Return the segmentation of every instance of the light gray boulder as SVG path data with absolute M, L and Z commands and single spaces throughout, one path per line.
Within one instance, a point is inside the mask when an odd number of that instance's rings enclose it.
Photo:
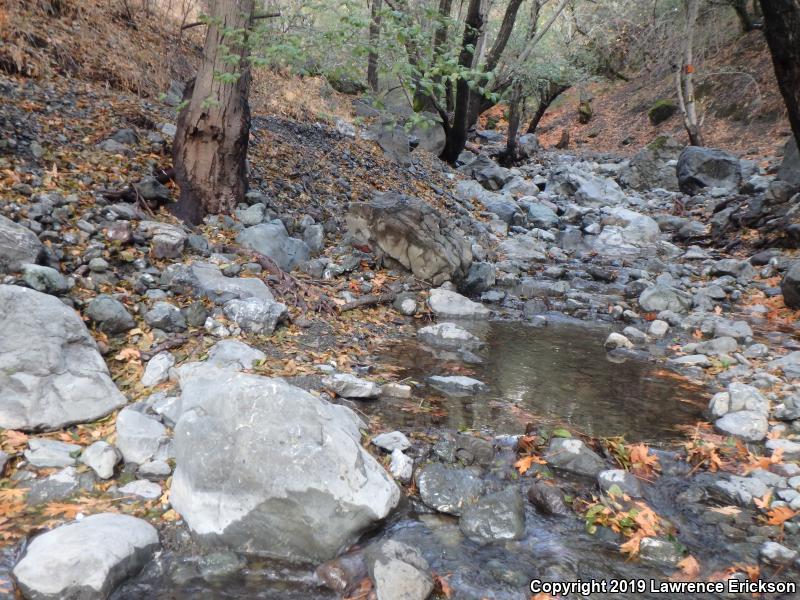
M 406 544 L 392 540 L 387 540 L 367 549 L 367 562 L 368 572 L 374 584 L 374 589 L 378 600 L 427 600 L 434 588 L 433 577 L 429 566 L 418 550 Z
M 73 466 L 76 462 L 77 457 L 80 453 L 81 447 L 77 445 L 44 438 L 31 438 L 28 442 L 28 449 L 25 450 L 24 455 L 26 459 L 32 466 L 40 468 Z
M 76 423 L 92 421 L 100 418 L 123 405 L 126 401 L 111 379 L 106 365 L 85 325 L 77 313 L 53 296 L 16 286 L 0 285 L 0 427 L 25 430 L 54 430 Z
M 739 437 L 747 441 L 761 441 L 766 437 L 768 429 L 768 422 L 766 417 L 763 413 L 747 410 L 740 410 L 742 411 L 729 412 L 715 422 L 715 426 L 719 431 L 732 436 Z
M 381 388 L 377 383 L 359 378 L 351 374 L 335 374 L 323 379 L 322 384 L 328 389 L 345 398 L 368 399 L 373 399 L 378 397 L 381 393 Z
M 19 272 L 25 264 L 36 263 L 40 261 L 44 253 L 44 246 L 37 236 L 30 230 L 0 214 L 0 272 Z
M 68 291 L 71 287 L 73 282 L 54 269 L 50 267 L 33 264 L 26 264 L 22 266 L 23 276 L 23 281 L 31 288 L 39 292 L 56 295 L 62 294 Z
M 602 458 L 589 448 L 580 440 L 572 438 L 552 438 L 544 458 L 551 467 L 579 475 L 596 478 L 601 471 L 606 470 L 606 465 Z
M 116 422 L 117 440 L 117 446 L 125 461 L 129 463 L 142 464 L 156 456 L 168 440 L 165 426 L 157 419 L 141 412 L 132 407 L 126 407 L 118 414 Z
M 113 476 L 115 467 L 119 462 L 121 458 L 120 454 L 114 446 L 104 441 L 97 441 L 92 444 L 82 451 L 80 462 L 90 467 L 100 479 L 108 479 Z
M 440 288 L 431 289 L 428 300 L 428 304 L 434 314 L 439 318 L 470 319 L 481 319 L 488 318 L 491 311 L 481 304 L 473 301 L 455 292 Z
M 262 280 L 252 277 L 226 277 L 217 265 L 206 262 L 196 262 L 190 265 L 176 264 L 168 266 L 163 272 L 160 280 L 161 284 L 177 294 L 192 294 L 205 297 L 219 305 L 223 305 L 228 301 L 235 298 L 240 299 L 254 297 L 269 300 L 274 300 L 272 293 Z
M 274 260 L 281 269 L 288 272 L 300 263 L 310 259 L 310 250 L 307 244 L 301 240 L 289 236 L 283 223 L 279 221 L 275 221 L 268 223 L 264 223 L 247 228 L 240 232 L 236 242 L 243 246 L 254 250 Z
M 546 191 L 573 198 L 578 204 L 586 206 L 604 206 L 617 204 L 625 200 L 626 196 L 620 187 L 614 180 L 589 173 L 572 166 L 568 166 L 551 173 L 547 183 Z
M 279 322 L 283 321 L 289 315 L 286 305 L 273 301 L 252 297 L 243 299 L 232 299 L 225 304 L 223 310 L 226 317 L 238 325 L 242 330 L 252 333 L 271 335 Z
M 399 501 L 399 490 L 384 469 L 360 445 L 362 421 L 349 409 L 323 401 L 281 380 L 207 367 L 182 382 L 182 414 L 175 428 L 174 444 L 176 464 L 170 496 L 172 505 L 183 517 L 193 533 L 210 543 L 224 544 L 237 551 L 293 561 L 321 562 L 332 558 L 356 540 L 366 530 L 387 516 Z
M 111 513 L 105 513 L 85 517 L 80 520 L 56 528 L 33 539 L 20 562 L 13 568 L 13 574 L 25 598 L 31 600 L 57 600 L 76 599 L 84 600 L 105 599 L 125 579 L 138 573 L 151 558 L 159 547 L 158 533 L 154 527 L 145 521 L 131 516 Z
M 705 188 L 721 188 L 727 193 L 735 193 L 738 189 L 742 179 L 741 164 L 738 158 L 729 153 L 720 150 L 695 146 L 689 146 L 684 149 L 679 156 L 676 168 L 680 191 L 687 194 L 695 195 Z
M 465 329 L 453 323 L 446 322 L 438 324 L 424 327 L 417 331 L 417 338 L 422 342 L 431 346 L 439 348 L 455 349 L 464 348 L 472 349 L 481 347 L 483 343 L 480 339 Z

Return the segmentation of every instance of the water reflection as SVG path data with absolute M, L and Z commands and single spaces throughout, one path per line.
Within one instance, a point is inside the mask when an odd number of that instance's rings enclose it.
M 547 327 L 537 328 L 514 322 L 468 323 L 461 324 L 487 343 L 477 354 L 484 359 L 481 364 L 466 364 L 457 353 L 426 349 L 415 341 L 402 342 L 390 348 L 378 359 L 378 363 L 402 367 L 398 375 L 423 383 L 429 375 L 467 375 L 488 383 L 488 393 L 459 398 L 444 396 L 428 387 L 420 391 L 422 403 L 418 410 L 406 403 L 383 400 L 363 408 L 379 413 L 387 427 L 411 427 L 444 426 L 455 429 L 471 428 L 492 433 L 520 433 L 528 420 L 567 423 L 588 434 L 603 437 L 625 435 L 631 440 L 662 441 L 678 437 L 677 426 L 700 420 L 707 395 L 702 387 L 663 369 L 654 361 L 630 359 L 621 362 L 609 360 L 602 344 L 609 331 L 602 328 L 557 321 Z

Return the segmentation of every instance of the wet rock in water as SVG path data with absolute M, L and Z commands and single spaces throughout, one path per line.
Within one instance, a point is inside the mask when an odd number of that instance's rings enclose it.
M 350 374 L 336 374 L 323 379 L 323 386 L 341 396 L 346 398 L 367 399 L 373 399 L 379 397 L 381 392 L 380 386 L 377 383 L 362 379 Z
M 329 588 L 343 595 L 348 596 L 356 589 L 367 575 L 366 555 L 363 551 L 358 550 L 340 556 L 318 566 L 315 572 L 318 578 Z
M 377 447 L 387 452 L 392 452 L 395 450 L 405 450 L 409 448 L 411 444 L 407 437 L 402 432 L 394 431 L 393 432 L 381 433 L 372 438 L 371 443 Z
M 666 285 L 656 284 L 644 290 L 639 297 L 639 303 L 643 311 L 652 312 L 659 312 L 667 310 L 677 313 L 685 313 L 691 308 L 692 304 L 691 296 L 686 293 Z
M 525 531 L 525 519 L 523 499 L 517 487 L 510 487 L 502 491 L 486 495 L 476 501 L 465 506 L 459 520 L 459 527 L 466 536 L 476 542 L 483 543 L 505 540 L 517 540 L 523 538 Z
M 430 376 L 427 380 L 431 386 L 445 393 L 466 393 L 471 394 L 485 391 L 489 388 L 486 384 L 476 379 L 464 376 Z
M 65 293 L 71 288 L 72 282 L 56 270 L 49 267 L 32 264 L 27 264 L 22 267 L 23 275 L 23 280 L 30 288 L 43 293 L 58 295 Z
M 607 493 L 611 493 L 615 486 L 623 493 L 633 498 L 641 498 L 643 494 L 641 484 L 638 478 L 632 474 L 622 469 L 605 470 L 599 473 L 597 478 L 600 489 Z
M 570 438 L 552 438 L 544 458 L 551 467 L 579 475 L 595 478 L 602 471 L 606 469 L 606 465 L 602 458 L 584 444 L 581 440 Z
M 37 236 L 29 229 L 5 217 L 0 214 L 0 273 L 16 272 L 21 270 L 25 264 L 40 262 L 44 254 L 44 246 Z
M 157 483 L 142 479 L 139 479 L 131 482 L 118 489 L 120 493 L 127 496 L 136 496 L 150 500 L 154 500 L 160 498 L 163 492 L 161 486 Z
M 480 339 L 465 329 L 453 323 L 447 322 L 424 327 L 417 331 L 417 336 L 420 341 L 432 347 L 453 349 L 466 348 L 473 349 L 481 347 L 483 343 Z
M 406 544 L 393 540 L 387 540 L 367 549 L 366 554 L 367 569 L 374 585 L 374 589 L 378 600 L 426 600 L 433 590 L 434 585 L 431 571 L 429 566 L 418 550 Z
M 712 497 L 723 502 L 736 504 L 742 506 L 749 506 L 752 502 L 753 498 L 761 498 L 770 490 L 764 482 L 754 476 L 744 477 L 733 475 L 728 475 L 725 479 L 721 478 L 714 482 L 708 491 Z
M 726 434 L 741 438 L 747 441 L 760 441 L 765 438 L 768 430 L 768 424 L 767 419 L 764 414 L 757 412 L 746 410 L 734 412 L 729 412 L 715 422 L 715 427 L 722 432 Z
M 564 500 L 563 494 L 559 488 L 543 481 L 535 481 L 528 490 L 528 500 L 543 513 L 551 515 L 561 516 L 570 514 L 571 512 Z
M 477 464 L 486 466 L 491 463 L 495 455 L 493 444 L 489 441 L 475 435 L 465 434 L 458 434 L 455 439 L 455 457 L 461 462 L 466 465 Z
M 63 467 L 75 465 L 77 457 L 81 450 L 80 446 L 59 441 L 42 438 L 32 438 L 28 440 L 28 449 L 25 450 L 24 455 L 26 459 L 31 465 L 38 468 L 57 467 Z
M 612 332 L 606 340 L 604 344 L 604 348 L 608 351 L 614 350 L 620 348 L 632 348 L 633 344 L 628 338 L 623 335 L 616 332 Z
M 798 556 L 798 552 L 774 541 L 766 541 L 761 547 L 759 553 L 761 560 L 768 564 L 775 566 L 789 566 Z
M 781 282 L 781 291 L 783 295 L 784 301 L 787 307 L 794 309 L 800 308 L 800 261 L 795 261 L 788 269 Z
M 418 469 L 414 476 L 422 501 L 431 508 L 440 512 L 456 515 L 460 515 L 468 503 L 478 498 L 482 491 L 483 485 L 480 479 L 471 471 L 467 469 L 446 466 L 440 463 L 430 463 Z
M 109 295 L 101 294 L 90 301 L 86 309 L 86 314 L 92 322 L 96 324 L 97 328 L 107 333 L 113 334 L 125 332 L 135 327 L 135 322 L 125 306 L 119 301 Z
M 375 246 L 383 253 L 396 260 L 417 277 L 437 285 L 449 280 L 458 281 L 465 277 L 472 262 L 472 254 L 470 245 L 464 234 L 430 206 L 418 199 L 392 192 L 376 194 L 371 202 L 352 202 L 347 217 L 347 225 L 350 235 L 360 243 Z
M 243 299 L 234 299 L 225 303 L 223 310 L 226 317 L 237 324 L 244 331 L 269 335 L 273 333 L 277 325 L 288 317 L 288 310 L 285 304 L 263 299 L 251 297 Z
M 192 531 L 208 543 L 225 545 L 236 551 L 295 561 L 320 562 L 332 558 L 390 512 L 399 501 L 399 490 L 384 469 L 360 445 L 362 423 L 352 410 L 323 401 L 281 380 L 207 367 L 182 381 L 182 414 L 175 428 L 174 446 L 176 466 L 170 496 L 171 503 L 183 517 Z
M 154 356 L 148 361 L 141 379 L 141 384 L 145 387 L 151 387 L 162 383 L 168 380 L 170 369 L 175 365 L 175 358 L 171 353 L 164 351 Z
M 439 288 L 430 290 L 430 295 L 428 300 L 428 304 L 432 311 L 438 318 L 471 319 L 479 319 L 488 318 L 490 311 L 480 303 L 476 303 L 461 295 L 452 291 Z
M 567 166 L 550 174 L 547 184 L 547 191 L 566 196 L 574 197 L 580 204 L 590 206 L 604 206 L 616 204 L 625 200 L 625 194 L 614 180 L 598 176 L 571 166 Z
M 233 368 L 239 370 L 243 370 L 252 368 L 256 362 L 266 359 L 266 354 L 238 340 L 232 339 L 226 339 L 218 342 L 211 347 L 208 353 L 207 364 L 222 368 Z
M 102 417 L 124 404 L 126 400 L 113 383 L 95 342 L 77 313 L 53 296 L 16 286 L 0 285 L 0 355 L 2 359 L 0 370 L 0 427 L 9 429 L 36 430 L 49 430 L 61 428 L 71 424 L 92 421 Z
M 61 600 L 69 598 L 94 599 L 107 598 L 122 581 L 138 573 L 151 558 L 159 547 L 158 533 L 154 527 L 145 521 L 127 515 L 107 513 L 85 517 L 79 521 L 60 526 L 33 539 L 20 562 L 13 568 L 13 574 L 25 597 L 38 600 Z
M 398 449 L 396 449 L 391 452 L 389 469 L 391 473 L 395 478 L 403 483 L 407 483 L 411 481 L 413 470 L 413 460 Z
M 741 165 L 739 159 L 729 153 L 715 149 L 693 146 L 689 146 L 682 151 L 679 157 L 677 165 L 677 175 L 680 189 L 683 193 L 694 195 L 706 188 L 719 188 L 727 194 L 737 192 L 742 180 Z
M 145 322 L 151 327 L 159 329 L 166 332 L 181 332 L 186 330 L 187 326 L 185 318 L 178 307 L 168 302 L 160 301 L 155 304 L 144 316 Z
M 144 414 L 131 407 L 126 407 L 118 414 L 116 423 L 117 439 L 117 446 L 125 461 L 130 463 L 141 464 L 156 456 L 167 442 L 166 429 L 157 419 Z
M 113 477 L 115 466 L 119 463 L 121 456 L 117 449 L 110 444 L 104 441 L 97 441 L 92 444 L 83 450 L 80 457 L 80 462 L 91 468 L 100 479 L 108 479 Z
M 650 537 L 646 537 L 641 539 L 639 556 L 642 561 L 670 565 L 675 565 L 681 560 L 682 556 L 673 542 L 668 540 Z
M 265 223 L 246 228 L 237 235 L 237 242 L 244 247 L 254 250 L 274 260 L 277 265 L 284 271 L 291 271 L 294 267 L 310 259 L 310 250 L 306 243 L 301 240 L 289 237 L 283 222 L 275 221 L 270 223 Z

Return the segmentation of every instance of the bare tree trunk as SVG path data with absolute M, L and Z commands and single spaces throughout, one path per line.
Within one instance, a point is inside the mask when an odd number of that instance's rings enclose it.
M 682 67 L 676 71 L 676 82 L 679 104 L 684 120 L 684 125 L 689 137 L 690 145 L 697 146 L 704 146 L 704 142 L 698 121 L 696 103 L 694 92 L 693 40 L 695 27 L 699 11 L 699 0 L 686 0 L 686 23 Z
M 455 112 L 452 126 L 448 132 L 446 144 L 441 156 L 443 160 L 454 163 L 465 146 L 469 127 L 470 107 L 470 102 L 474 96 L 465 78 L 459 78 L 456 87 Z M 471 68 L 473 60 L 473 53 L 484 26 L 484 16 L 482 8 L 483 0 L 469 0 L 459 59 L 459 65 L 464 68 Z
M 369 39 L 370 51 L 368 56 L 367 79 L 369 85 L 373 92 L 379 91 L 378 64 L 378 60 L 377 47 L 380 36 L 381 20 L 382 0 L 372 0 L 371 7 L 371 19 L 369 29 Z
M 779 87 L 787 108 L 790 124 L 799 148 L 800 146 L 800 0 L 761 0 L 761 4 L 764 21 L 764 31 L 772 56 L 774 68 Z
M 539 93 L 539 102 L 536 110 L 530 122 L 526 131 L 528 133 L 534 133 L 547 110 L 554 101 L 563 93 L 568 90 L 570 86 L 559 84 L 551 81 L 548 82 L 544 91 Z
M 250 79 L 246 33 L 252 22 L 255 0 L 212 0 L 210 8 L 210 22 L 206 36 L 203 60 L 194 82 L 188 86 L 184 97 L 188 102 L 179 115 L 173 151 L 176 180 L 180 187 L 180 198 L 174 210 L 176 216 L 193 223 L 199 223 L 206 214 L 229 214 L 242 201 L 247 190 L 246 161 L 250 123 L 248 98 Z M 239 56 L 237 61 L 229 61 L 228 56 Z
M 518 134 L 521 117 L 520 112 L 522 101 L 522 85 L 517 80 L 512 87 L 512 94 L 509 103 L 509 115 L 506 148 L 502 157 L 502 162 L 509 164 L 515 162 L 518 158 Z

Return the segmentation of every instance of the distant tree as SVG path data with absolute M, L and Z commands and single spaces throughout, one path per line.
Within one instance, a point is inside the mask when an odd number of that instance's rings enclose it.
M 243 199 L 247 189 L 246 162 L 250 123 L 248 97 L 251 77 L 250 72 L 248 37 L 253 21 L 255 0 L 211 0 L 202 63 L 195 78 L 187 87 L 184 98 L 185 104 L 179 114 L 173 150 L 173 158 L 176 180 L 180 188 L 180 198 L 174 209 L 176 216 L 192 223 L 199 223 L 206 214 L 231 213 Z
M 798 146 L 800 146 L 800 0 L 761 0 L 761 4 L 764 21 L 764 31 L 771 53 L 777 81 L 787 109 L 790 123 Z

